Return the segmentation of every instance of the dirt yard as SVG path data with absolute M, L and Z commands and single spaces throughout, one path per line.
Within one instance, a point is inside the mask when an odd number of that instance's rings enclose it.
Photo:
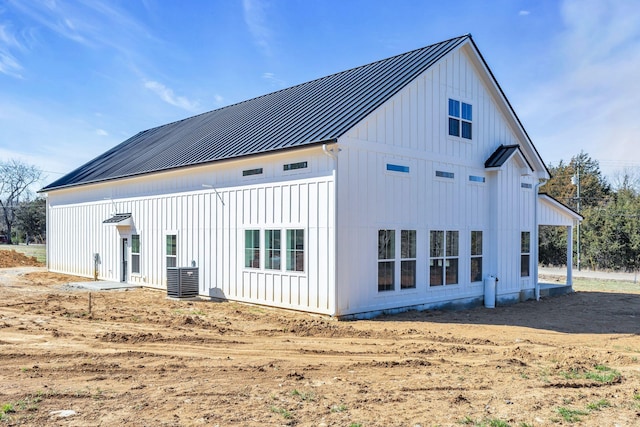
M 179 426 L 186 425 L 237 426 L 519 426 L 577 425 L 594 426 L 639 426 L 640 418 L 640 293 L 577 292 L 571 295 L 505 307 L 454 312 L 413 312 L 366 321 L 340 322 L 326 318 L 234 303 L 169 301 L 162 292 L 145 289 L 91 292 L 63 286 L 74 278 L 45 272 L 42 267 L 0 268 L 0 425 L 114 426 Z

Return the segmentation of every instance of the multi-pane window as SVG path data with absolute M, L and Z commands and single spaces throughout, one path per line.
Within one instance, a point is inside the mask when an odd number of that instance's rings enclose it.
M 458 276 L 459 238 L 459 231 L 450 231 L 432 230 L 430 233 L 430 286 L 450 285 L 459 283 Z
M 252 268 L 260 268 L 260 230 L 245 230 L 245 267 Z
M 281 266 L 281 230 L 265 230 L 265 269 L 280 270 Z
M 140 274 L 140 235 L 134 234 L 131 239 L 131 272 Z
M 378 291 L 393 291 L 395 287 L 395 230 L 378 230 Z
M 530 232 L 524 230 L 521 234 L 521 277 L 530 277 Z
M 177 235 L 166 235 L 166 267 L 177 267 Z
M 477 282 L 482 280 L 483 256 L 483 236 L 482 231 L 471 231 L 471 249 L 470 253 L 471 259 L 471 277 L 470 275 L 471 282 Z
M 287 262 L 286 269 L 289 271 L 304 271 L 304 229 L 293 229 L 291 230 L 286 230 L 287 238 Z
M 408 289 L 416 287 L 416 230 L 401 230 L 401 276 L 400 285 L 401 289 Z
M 453 99 L 449 99 L 448 107 L 449 123 L 449 135 L 460 137 L 467 139 L 472 139 L 472 105 Z

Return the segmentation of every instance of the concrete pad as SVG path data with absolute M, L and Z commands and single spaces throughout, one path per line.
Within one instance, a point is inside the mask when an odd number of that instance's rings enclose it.
M 88 281 L 86 282 L 71 282 L 66 285 L 65 284 L 65 288 L 69 288 L 81 290 L 83 289 L 96 291 L 115 290 L 129 289 L 138 288 L 142 287 L 139 285 L 135 285 L 122 282 L 102 281 Z

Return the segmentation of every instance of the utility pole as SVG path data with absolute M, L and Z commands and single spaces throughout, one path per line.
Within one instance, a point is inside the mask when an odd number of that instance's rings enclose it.
M 580 203 L 581 199 L 580 194 L 580 164 L 578 160 L 576 163 L 576 174 L 572 178 L 572 184 L 577 186 L 577 213 L 580 214 Z M 579 272 L 581 270 L 580 251 L 580 221 L 578 221 L 577 226 L 577 268 Z

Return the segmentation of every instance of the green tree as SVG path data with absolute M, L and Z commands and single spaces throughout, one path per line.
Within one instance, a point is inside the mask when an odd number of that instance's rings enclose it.
M 548 194 L 584 216 L 594 208 L 602 205 L 608 201 L 612 194 L 611 187 L 601 173 L 598 161 L 591 158 L 586 153 L 582 152 L 573 157 L 569 163 L 560 162 L 557 166 L 550 165 L 549 170 L 552 178 L 544 185 L 540 187 L 540 192 Z M 551 265 L 563 265 L 566 261 L 566 242 L 567 238 L 566 229 L 562 228 L 545 226 L 540 228 L 540 246 L 539 259 L 541 263 Z M 581 247 L 591 243 L 581 235 Z M 574 239 L 577 239 L 577 233 L 574 233 Z M 577 251 L 577 244 L 573 246 Z
M 11 245 L 12 229 L 16 219 L 16 212 L 20 198 L 27 194 L 30 186 L 40 180 L 42 173 L 37 167 L 23 163 L 17 160 L 12 160 L 5 162 L 0 162 L 0 208 L 7 234 L 8 242 Z
M 21 202 L 16 212 L 17 225 L 19 229 L 24 235 L 26 244 L 28 244 L 31 238 L 40 242 L 44 241 L 46 233 L 46 201 L 42 198 L 38 198 L 32 201 Z

